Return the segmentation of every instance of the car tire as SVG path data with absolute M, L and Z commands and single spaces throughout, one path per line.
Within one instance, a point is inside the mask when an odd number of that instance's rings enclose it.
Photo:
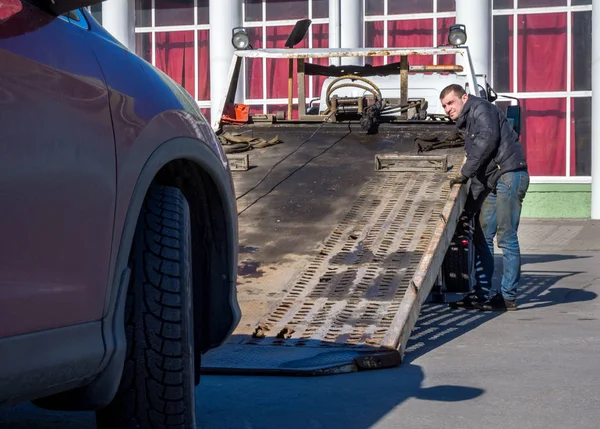
M 194 337 L 191 256 L 191 233 L 189 205 L 178 188 L 156 186 L 151 188 L 147 195 L 139 218 L 131 255 L 131 278 L 126 303 L 125 313 L 127 352 L 122 378 L 116 395 L 110 404 L 97 412 L 97 429 L 151 429 L 188 429 L 195 428 Z

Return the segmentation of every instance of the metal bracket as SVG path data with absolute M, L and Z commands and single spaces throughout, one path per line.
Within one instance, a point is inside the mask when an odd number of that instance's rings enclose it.
M 375 171 L 411 172 L 421 172 L 425 171 L 440 172 L 447 172 L 448 168 L 448 155 L 410 155 L 388 154 L 379 154 L 375 156 Z
M 226 154 L 229 161 L 230 169 L 233 171 L 249 171 L 249 154 Z
M 275 122 L 275 115 L 273 114 L 254 114 L 250 116 L 252 120 L 253 123 L 269 123 L 271 124 Z

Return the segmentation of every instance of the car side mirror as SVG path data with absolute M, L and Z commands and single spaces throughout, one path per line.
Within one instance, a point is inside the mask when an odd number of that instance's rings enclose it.
M 497 100 L 498 96 L 496 92 L 494 91 L 490 85 L 487 85 L 487 99 L 489 102 L 493 102 Z
M 518 105 L 512 105 L 507 107 L 506 116 L 507 120 L 512 127 L 519 136 L 521 135 L 521 107 Z

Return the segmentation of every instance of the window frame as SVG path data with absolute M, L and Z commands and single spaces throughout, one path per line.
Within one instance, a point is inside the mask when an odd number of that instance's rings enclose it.
M 515 101 L 502 96 L 516 97 L 521 100 L 540 98 L 564 98 L 566 102 L 566 127 L 565 162 L 565 176 L 532 176 L 532 183 L 591 183 L 591 176 L 577 176 L 575 171 L 571 171 L 571 155 L 573 142 L 571 138 L 572 122 L 571 102 L 573 98 L 584 97 L 591 97 L 592 90 L 573 90 L 572 85 L 573 62 L 572 49 L 573 36 L 572 21 L 573 13 L 591 11 L 592 5 L 572 5 L 572 0 L 567 0 L 567 6 L 555 6 L 524 8 L 518 8 L 518 0 L 513 0 L 513 7 L 506 9 L 493 9 L 492 13 L 493 17 L 502 15 L 513 17 L 512 37 L 513 47 L 512 69 L 513 83 L 512 91 L 506 92 L 498 92 L 499 100 L 506 101 L 516 104 Z M 566 65 L 566 90 L 562 91 L 527 92 L 518 90 L 518 62 L 519 58 L 518 47 L 518 15 L 551 14 L 553 13 L 566 13 L 567 31 L 567 46 Z M 491 74 L 492 87 L 495 83 L 494 67 L 492 67 Z M 494 58 L 494 46 L 492 42 L 492 59 Z M 492 18 L 492 32 L 494 21 Z

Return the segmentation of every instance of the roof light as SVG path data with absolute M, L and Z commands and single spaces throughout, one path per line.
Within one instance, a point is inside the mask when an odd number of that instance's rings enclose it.
M 462 45 L 466 43 L 467 38 L 466 29 L 465 25 L 459 24 L 455 24 L 450 26 L 448 37 L 449 44 L 456 46 Z
M 248 33 L 246 29 L 242 27 L 237 27 L 232 30 L 232 43 L 235 48 L 239 50 L 243 50 L 251 48 L 250 43 L 249 37 Z

